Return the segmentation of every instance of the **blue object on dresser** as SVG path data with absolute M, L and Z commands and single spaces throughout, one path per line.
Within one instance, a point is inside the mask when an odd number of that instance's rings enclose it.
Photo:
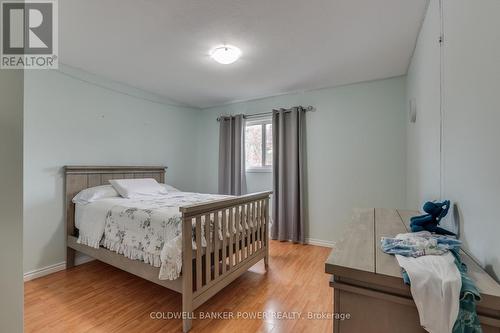
M 450 208 L 450 200 L 446 200 L 442 202 L 426 202 L 423 207 L 423 209 L 427 214 L 422 215 L 413 217 L 410 220 L 410 227 L 412 232 L 416 232 L 426 230 L 430 232 L 446 235 L 455 235 L 455 234 L 445 229 L 438 226 L 440 222 L 447 214 Z

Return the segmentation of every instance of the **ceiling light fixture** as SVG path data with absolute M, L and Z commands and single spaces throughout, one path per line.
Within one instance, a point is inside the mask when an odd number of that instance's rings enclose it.
M 235 62 L 240 57 L 242 53 L 240 49 L 234 46 L 230 45 L 221 45 L 214 48 L 210 51 L 210 56 L 216 61 L 221 64 L 230 64 Z

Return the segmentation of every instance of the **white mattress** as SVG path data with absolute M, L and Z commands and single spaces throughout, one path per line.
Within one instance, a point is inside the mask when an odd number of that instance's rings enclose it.
M 83 205 L 77 203 L 75 214 L 75 225 L 79 230 L 78 242 L 95 248 L 102 246 L 108 249 L 124 255 L 131 259 L 140 260 L 160 268 L 159 278 L 172 280 L 179 277 L 182 264 L 182 256 L 181 215 L 179 211 L 179 207 L 195 203 L 206 202 L 228 198 L 228 196 L 182 192 L 170 192 L 169 194 L 138 199 L 110 198 L 103 199 Z M 219 236 L 222 240 L 222 234 L 218 224 Z M 202 238 L 202 246 L 206 245 L 206 240 Z M 233 226 L 235 233 L 237 229 Z

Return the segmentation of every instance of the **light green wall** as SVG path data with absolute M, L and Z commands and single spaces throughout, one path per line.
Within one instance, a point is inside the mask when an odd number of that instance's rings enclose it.
M 319 241 L 332 242 L 338 240 L 354 207 L 405 207 L 405 78 L 403 77 L 269 98 L 204 110 L 191 109 L 170 105 L 160 97 L 112 82 L 106 81 L 75 69 L 63 67 L 61 71 L 30 71 L 25 78 L 25 171 L 24 271 L 28 272 L 65 261 L 63 180 L 62 167 L 68 164 L 168 164 L 168 182 L 184 190 L 204 192 L 217 192 L 218 144 L 218 125 L 216 118 L 219 113 L 251 113 L 267 111 L 276 107 L 296 105 L 314 105 L 317 111 L 307 114 L 308 220 L 307 237 Z M 250 191 L 271 189 L 271 174 L 253 174 L 248 176 Z
M 499 98 L 500 76 L 500 1 L 494 0 L 469 1 L 465 0 L 445 0 L 444 5 L 444 25 L 446 41 L 444 52 L 444 82 L 443 99 L 444 111 L 443 128 L 444 195 L 457 202 L 465 245 L 487 270 L 490 274 L 500 281 L 500 220 L 497 207 L 500 202 L 500 157 L 498 153 L 500 138 L 500 103 Z
M 317 111 L 307 113 L 307 190 L 306 199 L 308 203 L 307 234 L 308 238 L 330 242 L 338 240 L 344 228 L 350 219 L 351 210 L 356 207 L 405 207 L 405 146 L 406 107 L 405 96 L 405 77 L 389 79 L 297 94 L 285 95 L 229 105 L 203 110 L 199 120 L 200 126 L 199 173 L 200 191 L 212 192 L 217 190 L 218 130 L 217 116 L 222 113 L 244 113 L 248 114 L 269 111 L 274 108 L 298 105 L 313 105 Z
M 22 268 L 23 220 L 22 214 L 23 200 L 23 171 L 23 156 L 22 152 L 23 140 L 23 71 L 1 69 L 0 74 L 0 198 L 0 209 L 1 213 L 0 228 L 0 331 L 16 333 L 23 331 L 23 272 Z
M 440 198 L 440 188 L 441 184 L 440 173 L 440 118 L 440 47 L 438 41 L 440 33 L 440 24 L 439 5 L 438 1 L 431 1 L 417 41 L 417 45 L 408 71 L 407 82 L 407 109 L 408 111 L 410 98 L 416 100 L 417 118 L 415 123 L 407 122 L 407 206 L 412 209 L 418 209 L 422 207 L 423 202 Z
M 25 81 L 24 186 L 24 271 L 28 272 L 65 261 L 65 254 L 63 178 L 62 167 L 66 165 L 165 165 L 169 167 L 167 177 L 169 183 L 187 191 L 197 190 L 196 174 L 197 120 L 198 110 L 168 105 L 159 97 L 113 82 L 109 82 L 71 68 L 63 67 L 62 71 L 26 71 Z
M 420 198 L 435 199 L 435 189 L 424 185 L 420 190 L 413 187 L 432 182 L 442 182 L 443 197 L 456 202 L 458 208 L 453 220 L 460 223 L 462 240 L 469 251 L 493 277 L 500 281 L 500 255 L 498 205 L 500 201 L 500 158 L 498 152 L 500 118 L 498 92 L 500 85 L 500 38 L 498 32 L 500 28 L 500 0 L 469 1 L 465 0 L 443 0 L 443 14 L 444 44 L 442 51 L 442 67 L 435 68 L 440 60 L 435 50 L 439 32 L 439 11 L 438 0 L 431 0 L 427 15 L 422 31 L 411 66 L 419 69 L 410 71 L 408 77 L 408 96 L 418 96 L 417 126 L 435 128 L 435 124 L 443 120 L 442 142 L 438 136 L 416 138 L 416 146 L 409 146 L 408 156 L 419 154 L 418 149 L 442 146 L 442 153 L 436 158 L 435 153 L 419 156 L 420 162 L 417 168 L 408 170 L 409 177 L 417 173 L 422 179 L 408 188 L 409 193 L 420 193 Z M 437 158 L 442 158 L 443 177 L 437 179 L 425 170 L 434 170 Z M 435 105 L 436 93 L 442 96 L 442 119 Z M 443 69 L 442 91 L 435 76 L 429 73 Z M 419 197 L 411 196 L 413 206 L 417 205 Z M 409 143 L 412 138 L 409 131 Z

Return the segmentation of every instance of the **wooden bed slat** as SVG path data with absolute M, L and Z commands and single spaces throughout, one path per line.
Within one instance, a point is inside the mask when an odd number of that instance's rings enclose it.
M 260 205 L 260 201 L 257 201 L 256 206 L 256 226 L 257 224 L 256 231 L 256 242 L 255 247 L 257 252 L 258 251 L 260 247 L 260 237 L 259 233 L 260 227 L 260 216 L 261 214 L 260 209 L 261 209 Z
M 190 313 L 193 309 L 193 286 L 192 257 L 193 253 L 192 246 L 192 218 L 187 218 L 183 220 L 182 233 L 183 260 L 182 269 L 182 311 L 185 313 Z M 189 318 L 187 320 L 183 320 L 183 331 L 186 332 L 191 328 L 192 322 Z
M 256 236 L 258 225 L 257 226 L 258 208 L 258 202 L 255 202 L 253 205 L 253 218 L 252 223 L 253 223 L 252 242 L 252 248 L 254 254 L 256 251 L 256 245 L 257 241 Z
M 251 210 L 250 218 L 251 224 L 252 226 L 250 230 L 250 251 L 253 255 L 255 252 L 254 246 L 255 242 L 255 203 L 253 202 L 251 203 L 250 204 L 250 212 Z
M 222 274 L 226 274 L 226 270 L 227 252 L 226 254 L 227 246 L 226 238 L 227 218 L 226 212 L 224 209 L 222 212 Z
M 265 200 L 265 217 L 264 230 L 264 234 L 265 248 L 266 254 L 264 257 L 264 261 L 265 269 L 267 270 L 269 263 L 269 238 L 268 234 L 269 230 L 269 195 Z
M 211 215 L 206 213 L 205 218 L 205 236 L 207 244 L 206 250 L 205 253 L 205 285 L 208 285 L 211 280 L 211 255 L 212 247 L 211 242 L 212 244 L 211 233 Z M 215 229 L 215 224 L 214 226 L 214 231 Z
M 220 263 L 219 254 L 219 231 L 221 227 L 220 215 L 219 212 L 215 212 L 217 213 L 214 213 L 214 219 L 216 227 L 214 231 L 214 280 L 218 279 L 219 273 L 219 261 Z
M 257 237 L 258 229 L 258 218 L 259 214 L 258 207 L 258 200 L 254 205 L 254 229 L 253 238 L 254 236 L 253 243 L 253 247 L 254 253 L 256 253 L 258 249 L 258 241 Z
M 266 214 L 265 205 L 265 200 L 262 200 L 262 204 L 261 219 L 261 231 L 260 229 L 261 237 L 261 247 L 265 248 L 265 237 L 264 233 L 265 219 L 265 212 Z
M 196 220 L 195 234 L 196 240 L 196 289 L 197 291 L 201 289 L 202 283 L 202 253 L 203 247 L 202 249 L 201 234 L 202 229 L 201 226 L 201 217 L 197 217 Z
M 265 206 L 264 200 L 261 200 L 261 205 L 260 224 L 260 231 L 259 229 L 260 237 L 260 244 L 261 248 L 264 248 L 264 243 L 263 226 L 264 222 Z
M 250 213 L 250 209 L 249 204 L 246 204 L 245 207 L 245 229 L 244 227 L 245 235 L 245 245 L 244 243 L 245 249 L 245 258 L 246 260 L 249 256 L 249 243 L 250 223 L 249 217 Z
M 255 253 L 256 251 L 256 240 L 257 222 L 257 202 L 254 202 L 253 204 L 252 223 L 253 227 L 252 230 L 252 253 Z
M 232 270 L 234 265 L 233 261 L 234 249 L 233 245 L 234 245 L 233 241 L 233 237 L 234 233 L 233 234 L 234 218 L 234 210 L 235 209 L 232 208 L 228 209 L 229 217 L 229 227 L 228 225 L 229 233 L 229 251 L 228 255 L 229 263 L 229 270 Z
M 241 260 L 240 259 L 240 242 L 241 216 L 241 206 L 237 206 L 236 209 L 236 228 L 235 241 L 236 253 L 235 260 L 235 264 L 239 264 Z
M 260 235 L 261 229 L 261 224 L 262 206 L 262 201 L 258 201 L 257 204 L 258 209 L 257 230 L 257 248 L 260 249 L 262 248 L 261 239 L 261 233 Z

